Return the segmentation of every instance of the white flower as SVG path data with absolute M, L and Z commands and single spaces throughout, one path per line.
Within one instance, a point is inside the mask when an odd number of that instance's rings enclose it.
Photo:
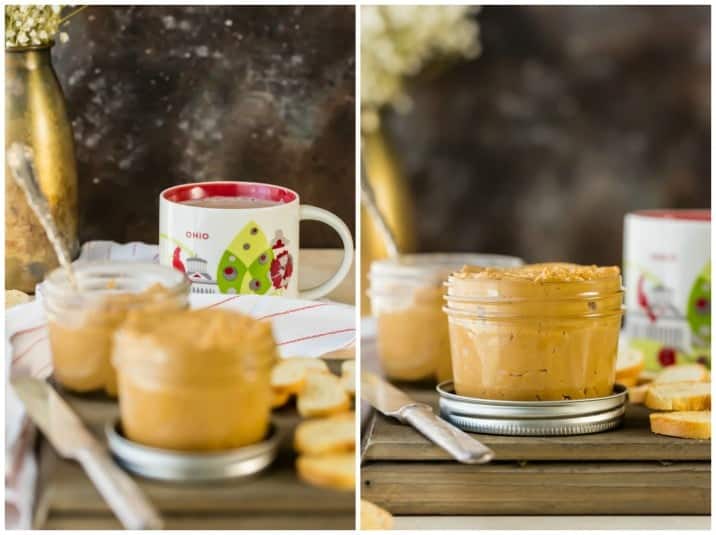
M 388 104 L 401 111 L 409 110 L 411 102 L 404 89 L 405 78 L 418 74 L 422 67 L 433 57 L 458 55 L 468 58 L 476 57 L 480 51 L 478 38 L 479 28 L 471 16 L 478 8 L 464 6 L 416 5 L 394 5 L 390 6 L 363 6 L 361 12 L 361 84 L 362 128 L 367 132 L 378 127 L 380 108 Z
M 57 32 L 62 19 L 60 14 L 64 5 L 26 5 L 6 5 L 5 10 L 6 48 L 20 47 L 30 45 L 39 46 L 49 44 Z M 61 34 L 59 38 L 62 42 L 66 41 Z

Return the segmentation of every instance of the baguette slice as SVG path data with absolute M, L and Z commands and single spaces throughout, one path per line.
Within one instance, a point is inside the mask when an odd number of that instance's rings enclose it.
M 303 421 L 296 427 L 294 442 L 295 449 L 301 454 L 320 455 L 331 453 L 338 453 L 355 450 L 355 416 L 353 412 L 348 412 L 325 418 Z
M 12 289 L 5 291 L 5 308 L 8 309 L 20 304 L 24 304 L 32 301 L 32 297 L 24 292 L 17 290 Z
M 393 516 L 386 510 L 366 500 L 361 500 L 360 507 L 360 530 L 391 530 L 393 526 Z
M 281 407 L 285 405 L 290 399 L 292 394 L 290 392 L 286 391 L 273 390 L 273 394 L 271 406 L 272 409 L 276 409 Z
M 341 369 L 341 383 L 343 387 L 347 392 L 353 396 L 355 395 L 355 360 L 348 360 L 343 362 Z
M 616 367 L 616 382 L 625 386 L 631 386 L 635 385 L 640 374 L 644 368 L 644 357 L 642 352 L 636 349 L 630 348 L 623 348 L 618 353 Z
M 654 379 L 654 383 L 669 383 L 687 381 L 695 381 L 704 382 L 710 380 L 710 374 L 706 367 L 701 364 L 691 364 L 675 365 L 664 368 Z
M 631 386 L 628 389 L 628 398 L 630 403 L 635 404 L 640 404 L 644 403 L 649 386 L 649 384 L 643 384 L 639 385 Z
M 303 455 L 298 457 L 296 463 L 297 471 L 301 479 L 313 485 L 340 490 L 353 490 L 355 487 L 355 452 L 337 453 L 317 456 L 309 455 Z
M 657 410 L 676 411 L 691 411 L 710 410 L 711 397 L 710 382 L 684 381 L 683 382 L 667 383 L 651 383 L 647 390 L 645 401 L 645 405 L 649 408 Z
M 326 416 L 350 410 L 350 399 L 343 387 L 338 377 L 328 372 L 313 371 L 307 375 L 304 388 L 298 397 L 297 406 L 299 414 L 303 417 L 311 417 Z
M 710 439 L 710 435 L 711 411 L 676 411 L 678 412 L 660 413 L 654 413 L 650 414 L 650 420 L 651 430 L 653 433 L 683 438 L 700 439 Z
M 303 357 L 295 357 L 280 360 L 272 370 L 271 377 L 271 385 L 277 392 L 287 392 L 290 394 L 299 394 L 303 389 L 305 385 L 308 373 L 312 371 L 317 371 L 328 372 L 328 368 L 326 364 L 323 360 L 317 358 Z

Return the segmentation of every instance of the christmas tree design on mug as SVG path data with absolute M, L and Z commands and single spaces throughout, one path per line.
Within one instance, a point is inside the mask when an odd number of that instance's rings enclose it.
M 255 222 L 251 221 L 237 234 L 223 254 L 217 269 L 216 280 L 221 293 L 240 294 L 254 294 L 263 295 L 273 289 L 272 293 L 278 293 L 287 288 L 293 269 L 293 263 L 292 258 L 287 249 L 287 242 L 281 231 L 277 231 L 273 241 L 269 244 L 268 240 L 265 234 Z

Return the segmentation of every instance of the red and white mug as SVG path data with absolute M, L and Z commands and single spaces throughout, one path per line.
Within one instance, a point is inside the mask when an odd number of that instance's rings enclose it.
M 159 235 L 160 263 L 185 272 L 192 283 L 192 293 L 279 295 L 295 298 L 316 299 L 328 294 L 348 275 L 353 259 L 353 241 L 349 230 L 343 221 L 331 212 L 309 205 L 301 205 L 296 192 L 281 186 L 251 182 L 218 181 L 186 184 L 171 187 L 161 192 Z M 320 221 L 332 227 L 341 236 L 344 252 L 342 262 L 334 275 L 320 286 L 299 292 L 299 225 L 302 220 Z

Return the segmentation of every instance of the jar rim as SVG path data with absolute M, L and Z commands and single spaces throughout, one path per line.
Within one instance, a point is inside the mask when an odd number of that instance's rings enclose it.
M 170 267 L 154 263 L 121 261 L 89 262 L 80 261 L 73 264 L 74 275 L 80 288 L 79 292 L 73 288 L 69 281 L 69 277 L 64 267 L 58 267 L 50 273 L 40 287 L 40 293 L 48 300 L 70 300 L 78 302 L 91 297 L 121 293 L 138 293 L 157 283 L 163 286 L 168 292 L 170 297 L 188 293 L 191 284 L 185 274 Z

